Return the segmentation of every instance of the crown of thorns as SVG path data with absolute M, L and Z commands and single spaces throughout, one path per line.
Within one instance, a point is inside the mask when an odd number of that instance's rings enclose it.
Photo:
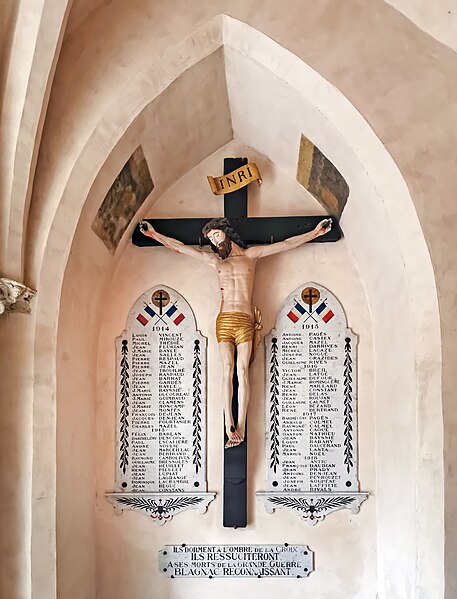
M 206 223 L 202 230 L 203 236 L 207 238 L 208 234 L 211 230 L 220 230 L 225 233 L 230 240 L 240 247 L 246 249 L 248 246 L 241 238 L 238 234 L 232 227 L 228 219 L 226 218 L 215 218 Z M 215 247 L 210 240 L 210 244 L 214 251 L 216 251 Z

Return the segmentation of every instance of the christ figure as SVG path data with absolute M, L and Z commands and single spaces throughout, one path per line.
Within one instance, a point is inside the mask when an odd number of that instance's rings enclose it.
M 270 245 L 247 247 L 225 218 L 216 218 L 208 222 L 202 230 L 203 236 L 207 238 L 214 253 L 205 249 L 188 246 L 177 240 L 160 234 L 146 221 L 140 221 L 140 228 L 143 234 L 152 238 L 173 251 L 190 256 L 205 263 L 216 271 L 221 295 L 220 309 L 216 321 L 216 335 L 223 368 L 222 373 L 222 393 L 226 432 L 228 439 L 226 448 L 234 447 L 244 441 L 247 411 L 250 395 L 248 370 L 261 326 L 258 309 L 252 307 L 252 295 L 256 262 L 261 258 L 298 247 L 330 231 L 332 223 L 331 219 L 324 219 L 311 231 Z M 236 365 L 239 384 L 238 394 L 239 410 L 237 426 L 235 427 L 232 409 L 232 380 L 235 363 L 235 346 L 236 348 Z

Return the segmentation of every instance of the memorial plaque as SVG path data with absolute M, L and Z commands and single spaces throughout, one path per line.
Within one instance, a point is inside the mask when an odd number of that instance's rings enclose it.
M 168 545 L 159 551 L 159 569 L 162 573 L 171 578 L 190 577 L 205 577 L 209 578 L 226 577 L 285 577 L 306 578 L 313 569 L 313 552 L 305 545 L 290 545 L 286 543 L 281 545 L 184 545 Z
M 148 291 L 136 301 L 129 314 L 125 331 L 116 341 L 117 385 L 117 460 L 115 492 L 106 495 L 118 508 L 139 510 L 147 514 L 159 524 L 163 524 L 184 509 L 194 508 L 204 512 L 215 494 L 206 492 L 206 339 L 196 329 L 195 318 L 189 305 L 176 291 L 164 286 L 157 286 Z
M 295 290 L 285 301 L 277 317 L 276 327 L 266 339 L 266 390 L 267 394 L 266 421 L 266 492 L 256 493 L 270 512 L 277 508 L 291 508 L 310 524 L 315 524 L 331 512 L 347 507 L 355 513 L 368 494 L 359 492 L 357 465 L 357 338 L 347 326 L 344 311 L 336 298 L 326 289 L 314 283 L 308 283 Z

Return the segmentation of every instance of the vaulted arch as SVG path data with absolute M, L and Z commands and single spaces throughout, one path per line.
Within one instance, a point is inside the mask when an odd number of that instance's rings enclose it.
M 141 212 L 150 209 L 171 184 L 233 137 L 261 153 L 294 179 L 300 134 L 305 133 L 344 174 L 352 191 L 341 220 L 346 240 L 363 283 L 371 315 L 375 345 L 376 389 L 377 546 L 380 597 L 413 597 L 419 588 L 425 597 L 439 597 L 443 586 L 443 493 L 440 326 L 435 281 L 426 243 L 405 181 L 385 147 L 362 116 L 341 93 L 301 59 L 252 26 L 222 14 L 201 25 L 134 74 L 129 85 L 104 108 L 104 115 L 81 128 L 78 140 L 62 141 L 58 171 L 51 176 L 43 175 L 37 183 L 31 223 L 27 271 L 38 288 L 36 319 L 35 369 L 41 373 L 34 386 L 34 419 L 39 425 L 34 444 L 34 466 L 37 488 L 46 489 L 47 502 L 34 502 L 36 529 L 33 541 L 36 549 L 54 527 L 53 498 L 55 494 L 55 404 L 49 404 L 49 395 L 56 393 L 57 330 L 67 306 L 60 303 L 62 285 L 71 248 L 80 227 L 89 225 L 97 194 L 102 196 L 134 147 L 146 123 L 157 125 L 156 137 L 150 143 L 150 157 L 163 155 L 156 188 Z M 90 292 L 92 323 L 96 328 L 103 294 L 127 247 L 132 224 L 120 244 L 114 259 L 95 246 L 92 263 L 83 263 L 82 274 L 97 273 L 98 285 L 89 290 L 81 276 L 81 289 Z M 221 69 L 226 78 L 207 91 L 214 94 L 207 105 L 194 103 L 182 113 L 185 92 L 195 101 L 201 77 L 215 76 Z M 187 128 L 177 157 L 160 118 L 167 122 L 182 118 Z M 50 575 L 53 569 L 53 551 L 35 563 Z M 88 398 L 95 403 L 95 374 L 93 365 L 88 375 Z M 52 132 L 48 132 L 44 142 L 52 147 Z M 49 167 L 49 157 L 44 156 L 40 165 Z M 437 517 L 432 522 L 427 516 L 432 510 Z M 175 93 L 178 100 L 167 102 Z M 70 130 L 77 124 L 65 123 Z

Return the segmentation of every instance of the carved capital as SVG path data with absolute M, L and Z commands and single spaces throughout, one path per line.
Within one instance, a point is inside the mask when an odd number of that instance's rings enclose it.
M 29 314 L 31 310 L 30 302 L 37 292 L 29 288 L 22 283 L 9 279 L 0 277 L 0 315 L 6 312 L 16 312 Z

